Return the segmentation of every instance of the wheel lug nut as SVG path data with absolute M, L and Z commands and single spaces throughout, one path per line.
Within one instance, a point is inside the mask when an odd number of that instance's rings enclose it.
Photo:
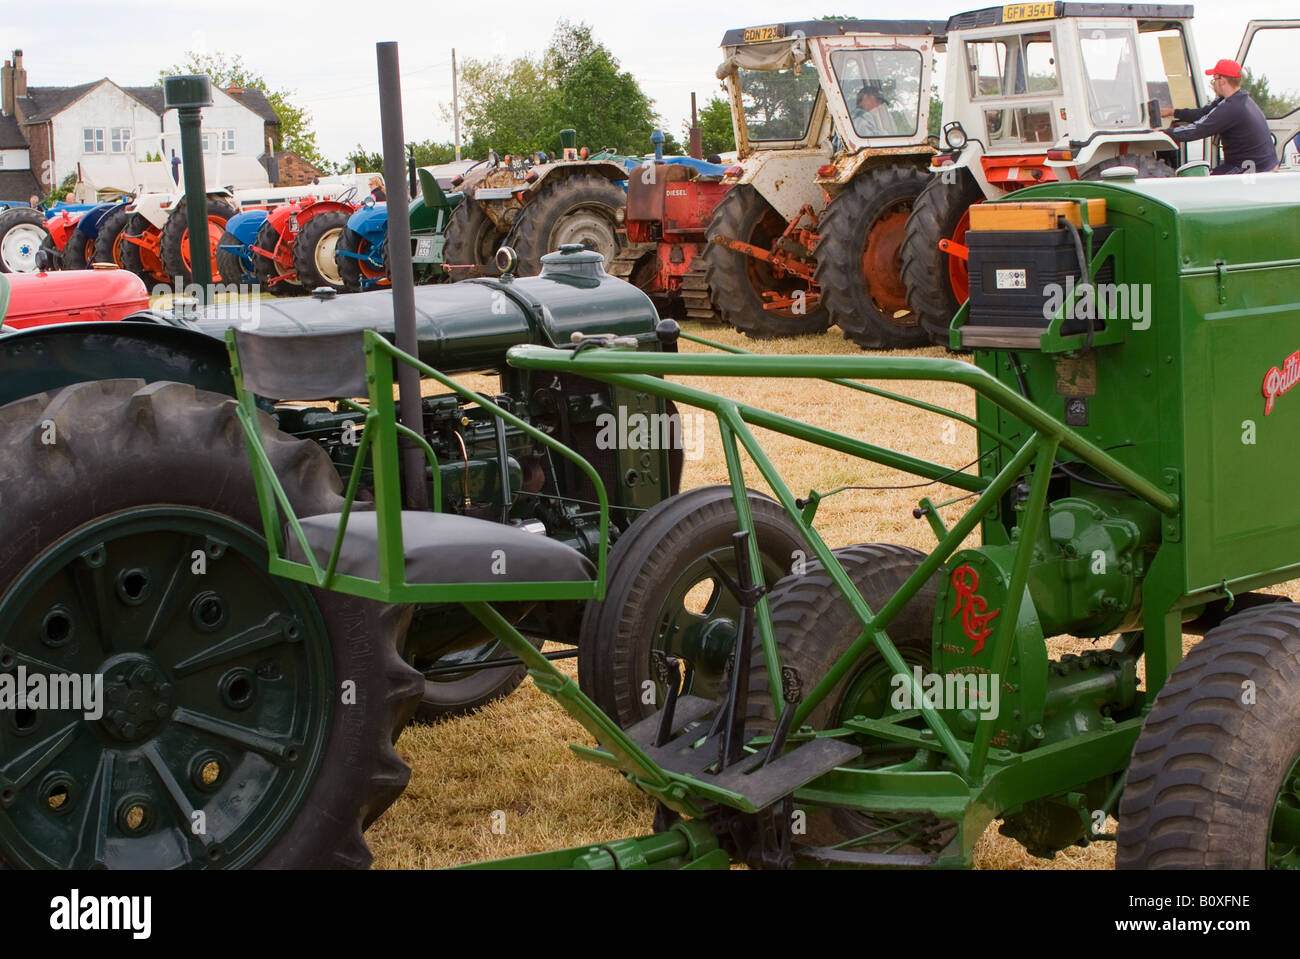
M 159 703 L 155 705 L 153 712 L 155 716 L 161 718 L 166 717 L 169 713 L 169 709 L 167 705 L 163 703 Z

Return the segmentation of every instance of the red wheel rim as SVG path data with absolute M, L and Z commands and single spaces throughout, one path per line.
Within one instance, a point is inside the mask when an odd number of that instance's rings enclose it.
M 216 260 L 216 253 L 225 230 L 226 218 L 210 215 L 208 219 L 209 249 L 211 261 L 211 274 L 214 282 L 221 280 Z M 192 273 L 192 268 L 189 238 L 189 232 L 187 228 L 182 234 L 181 243 L 181 258 L 186 271 Z
M 907 209 L 899 209 L 879 217 L 868 232 L 862 260 L 863 276 L 872 299 L 889 322 L 905 321 L 907 317 L 896 317 L 895 314 L 908 310 L 906 299 L 906 288 L 901 275 L 900 251 L 903 242 L 908 214 Z M 904 322 L 899 325 L 911 325 Z
M 378 269 L 370 265 L 366 259 L 357 259 L 362 276 L 368 279 L 375 279 L 383 282 L 387 282 L 387 275 L 383 269 Z M 372 245 L 367 241 L 363 239 L 359 242 L 357 253 L 363 257 L 368 255 Z

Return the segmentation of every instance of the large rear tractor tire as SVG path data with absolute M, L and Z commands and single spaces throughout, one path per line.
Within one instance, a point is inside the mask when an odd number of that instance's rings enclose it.
M 505 236 L 472 197 L 468 197 L 450 214 L 445 233 L 444 258 L 453 279 L 495 275 L 494 256 Z
M 908 304 L 935 344 L 947 346 L 949 342 L 949 327 L 956 312 L 968 296 L 968 277 L 966 261 L 940 250 L 939 243 L 946 238 L 962 244 L 968 226 L 970 206 L 983 200 L 984 195 L 975 179 L 964 171 L 957 171 L 955 182 L 946 180 L 944 174 L 935 174 L 919 195 L 906 224 L 901 259 Z
M 623 246 L 618 233 L 621 216 L 626 204 L 626 194 L 619 184 L 600 176 L 587 174 L 547 178 L 527 200 L 513 230 L 513 245 L 519 257 L 519 275 L 534 275 L 540 272 L 542 256 L 565 245 L 575 244 L 601 254 L 607 267 L 611 264 Z
M 182 198 L 172 210 L 161 231 L 160 249 L 163 266 L 169 277 L 180 278 L 183 286 L 193 282 L 190 254 L 189 231 L 186 200 Z M 209 256 L 212 261 L 213 280 L 219 282 L 221 278 L 214 254 L 225 231 L 225 223 L 238 212 L 231 204 L 217 197 L 207 197 L 206 204 Z
M 294 280 L 280 280 L 279 265 L 273 258 L 254 251 L 253 256 L 255 274 L 262 291 L 280 297 L 301 295 L 305 290 Z M 274 252 L 280 239 L 279 234 L 269 218 L 261 226 L 255 239 L 254 247 Z
M 44 241 L 51 237 L 44 216 L 38 211 L 25 207 L 15 207 L 0 214 L 0 273 L 31 273 L 37 271 L 36 256 Z
M 832 322 L 840 327 L 845 337 L 864 349 L 895 349 L 928 345 L 930 338 L 915 312 L 908 307 L 900 254 L 908 216 L 917 199 L 932 178 L 925 168 L 912 164 L 879 167 L 865 171 L 831 201 L 821 223 L 821 237 L 817 247 L 817 281 Z
M 734 579 L 736 570 L 731 538 L 739 527 L 729 486 L 707 486 L 666 499 L 639 517 L 609 552 L 607 598 L 587 605 L 579 634 L 578 667 L 580 687 L 622 727 L 653 714 L 662 704 L 667 691 L 652 672 L 652 649 L 665 651 L 682 661 L 684 672 L 683 692 L 707 698 L 721 697 L 724 666 L 732 651 L 739 608 L 707 562 L 711 555 Z M 795 562 L 811 553 L 800 533 L 774 500 L 751 490 L 749 499 L 764 565 L 764 581 L 771 584 L 787 574 Z
M 708 244 L 705 253 L 707 283 L 715 310 L 728 325 L 754 339 L 798 336 L 825 332 L 831 323 L 829 311 L 820 301 L 813 307 L 800 310 L 797 305 L 777 310 L 765 310 L 765 291 L 788 297 L 807 289 L 808 284 L 795 275 L 777 277 L 770 266 L 763 261 L 726 248 L 713 241 L 721 235 L 767 250 L 786 228 L 786 223 L 758 192 L 748 185 L 738 185 L 729 190 L 715 210 L 708 231 Z
M 340 237 L 345 229 L 349 214 L 341 210 L 328 210 L 311 217 L 300 231 L 294 245 L 293 254 L 294 265 L 300 286 L 309 291 L 325 285 L 340 293 L 345 289 L 336 260 L 335 254 Z
M 1300 605 L 1278 602 L 1242 611 L 1208 632 L 1175 668 L 1157 696 L 1134 748 L 1119 812 L 1117 869 L 1300 869 L 1300 695 Z
M 234 399 L 175 383 L 110 380 L 77 384 L 0 407 L 0 490 L 22 490 L 0 513 L 0 668 L 103 677 L 102 715 L 83 707 L 10 710 L 1 715 L 0 861 L 11 867 L 111 868 L 260 867 L 276 868 L 365 867 L 371 859 L 361 832 L 401 794 L 410 772 L 392 746 L 423 686 L 396 651 L 410 614 L 403 609 L 309 588 L 269 574 L 256 494 Z M 321 447 L 279 433 L 269 418 L 261 417 L 262 442 L 299 515 L 337 511 L 343 503 L 337 474 Z
M 121 256 L 122 245 L 118 242 L 132 215 L 123 206 L 102 219 L 100 223 L 93 254 L 93 263 L 110 263 L 119 268 L 126 268 Z

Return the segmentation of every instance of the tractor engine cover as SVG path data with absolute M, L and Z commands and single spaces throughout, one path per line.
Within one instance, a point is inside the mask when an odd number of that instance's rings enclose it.
M 569 346 L 572 333 L 653 334 L 659 319 L 653 303 L 642 291 L 604 272 L 598 254 L 578 249 L 547 253 L 540 276 L 516 278 L 478 278 L 451 284 L 417 286 L 414 293 L 419 359 L 449 374 L 495 369 L 502 365 L 507 348 L 522 344 Z M 257 301 L 253 319 L 259 331 L 293 333 L 373 329 L 390 338 L 394 338 L 392 290 L 380 290 L 346 295 Z M 227 305 L 217 304 L 206 308 L 193 325 L 219 340 L 231 324 Z

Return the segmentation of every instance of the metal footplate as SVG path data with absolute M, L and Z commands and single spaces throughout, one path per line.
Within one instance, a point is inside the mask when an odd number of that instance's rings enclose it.
M 762 809 L 831 770 L 852 760 L 860 754 L 859 747 L 840 740 L 827 738 L 812 740 L 770 761 L 767 746 L 745 755 L 718 773 L 706 772 L 718 764 L 723 735 L 719 732 L 709 736 L 709 722 L 723 703 L 687 695 L 677 699 L 673 720 L 673 737 L 661 746 L 654 745 L 660 731 L 662 711 L 642 720 L 625 731 L 653 761 L 667 771 L 697 779 L 714 787 L 741 795 L 754 810 Z

